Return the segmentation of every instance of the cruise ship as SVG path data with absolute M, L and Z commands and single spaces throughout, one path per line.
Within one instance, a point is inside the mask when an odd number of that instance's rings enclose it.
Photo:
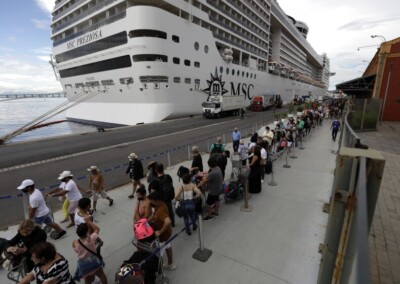
M 296 96 L 311 95 L 324 95 L 329 84 L 329 60 L 326 54 L 319 55 L 307 41 L 308 25 L 284 13 L 277 0 L 57 0 L 52 14 L 52 35 L 53 47 L 52 64 L 70 103 L 66 118 L 77 122 L 103 126 L 135 125 L 200 114 L 202 110 L 201 104 L 211 95 L 232 95 L 245 96 L 248 105 L 253 96 L 269 93 L 280 94 L 283 102 L 289 102 Z

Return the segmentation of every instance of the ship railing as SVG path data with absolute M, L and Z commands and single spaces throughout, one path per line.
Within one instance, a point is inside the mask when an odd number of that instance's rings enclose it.
M 368 247 L 368 239 L 385 165 L 385 160 L 380 152 L 361 144 L 359 137 L 351 127 L 349 122 L 350 111 L 344 117 L 339 140 L 339 146 L 330 202 L 324 205 L 324 211 L 329 213 L 324 243 L 320 245 L 321 261 L 317 283 L 363 283 L 367 284 L 371 283 Z
M 213 36 L 218 39 L 222 40 L 222 41 L 230 43 L 232 45 L 237 47 L 238 48 L 246 51 L 253 54 L 256 54 L 261 57 L 265 57 L 254 47 L 252 48 L 254 49 L 248 48 L 238 43 L 228 39 L 225 37 L 221 36 L 215 32 L 213 32 Z
M 52 29 L 52 32 L 53 34 L 70 25 L 70 24 L 82 19 L 87 16 L 109 5 L 114 2 L 119 1 L 117 0 L 107 0 L 105 1 L 100 3 L 96 5 L 82 13 L 75 17 L 56 27 Z
M 91 26 L 71 35 L 59 40 L 53 42 L 53 47 L 57 46 L 61 44 L 71 40 L 84 34 L 99 28 L 107 24 L 109 24 L 116 21 L 126 17 L 126 11 L 123 11 L 106 19 L 96 24 Z
M 71 0 L 63 0 L 61 1 L 55 5 L 54 10 L 55 11 L 56 10 L 67 2 Z
M 88 0 L 80 0 L 76 2 L 63 10 L 53 17 L 53 22 L 59 19 L 77 7 L 82 4 Z

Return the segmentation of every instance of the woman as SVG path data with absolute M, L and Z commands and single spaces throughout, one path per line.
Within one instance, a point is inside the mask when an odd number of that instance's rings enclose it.
M 150 202 L 146 195 L 146 190 L 144 186 L 138 188 L 136 192 L 137 202 L 134 214 L 134 218 L 133 222 L 135 223 L 141 219 L 145 218 L 147 219 L 152 215 L 152 211 L 151 207 Z
M 75 213 L 74 219 L 75 225 L 76 227 L 81 224 L 84 223 L 93 222 L 93 217 L 91 213 L 91 202 L 89 198 L 84 198 L 86 197 L 82 198 L 78 201 L 78 208 L 76 212 Z
M 175 196 L 175 200 L 180 200 L 183 211 L 183 215 L 185 226 L 186 234 L 191 235 L 190 225 L 189 218 L 191 219 L 192 223 L 193 231 L 197 230 L 196 220 L 195 203 L 195 199 L 200 197 L 201 193 L 195 184 L 191 183 L 191 174 L 185 174 L 182 178 L 183 184 L 177 191 Z
M 149 184 L 153 181 L 157 179 L 157 173 L 155 169 L 157 162 L 155 161 L 150 161 L 147 166 L 148 173 L 147 174 L 147 183 Z
M 141 186 L 141 180 L 144 176 L 142 163 L 141 162 L 138 158 L 138 157 L 135 153 L 131 153 L 128 157 L 129 161 L 130 161 L 126 172 L 127 175 L 129 173 L 130 178 L 132 181 L 133 185 L 133 189 L 132 194 L 128 196 L 129 200 L 133 198 L 137 188 L 137 186 Z
M 91 166 L 91 167 L 87 169 L 90 173 L 89 180 L 89 191 L 93 191 L 93 209 L 94 213 L 96 211 L 97 201 L 99 197 L 100 196 L 105 199 L 109 200 L 109 206 L 113 206 L 113 199 L 112 199 L 105 193 L 104 188 L 104 180 L 102 174 L 101 174 L 99 169 L 95 166 Z
M 43 242 L 34 246 L 32 250 L 32 259 L 35 264 L 33 270 L 26 275 L 18 284 L 27 284 L 35 280 L 37 284 L 73 284 L 75 283 L 70 275 L 68 261 L 61 255 L 57 253 L 55 248 L 53 244 L 47 242 Z
M 242 139 L 240 139 L 240 143 L 239 145 L 238 152 L 240 155 L 242 163 L 242 166 L 246 166 L 247 162 L 248 155 L 247 150 L 248 150 L 246 145 L 244 144 L 244 140 Z
M 107 278 L 103 270 L 104 263 L 100 256 L 96 252 L 96 241 L 98 238 L 99 231 L 100 231 L 98 226 L 91 222 L 87 223 L 83 223 L 78 226 L 76 230 L 79 239 L 72 242 L 72 246 L 78 257 L 77 269 L 78 271 L 78 278 L 82 278 L 85 280 L 85 284 L 90 284 L 94 282 L 96 276 L 100 279 L 101 284 L 107 284 Z M 93 233 L 89 234 L 89 230 L 93 231 Z
M 47 236 L 46 232 L 42 229 L 34 224 L 32 220 L 28 219 L 21 222 L 18 229 L 18 233 L 8 242 L 8 247 L 6 250 L 16 263 L 17 262 L 21 261 L 25 256 L 26 260 L 26 271 L 31 271 L 35 265 L 31 259 L 31 249 L 37 244 L 42 242 L 46 242 Z
M 250 174 L 248 178 L 249 182 L 249 192 L 252 193 L 259 193 L 261 190 L 261 171 L 260 167 L 261 155 L 261 150 L 259 146 L 255 146 L 253 149 L 253 155 L 251 161 L 249 165 L 250 169 Z
M 190 171 L 192 176 L 196 175 L 199 172 L 203 172 L 203 164 L 201 155 L 200 155 L 198 146 L 193 146 L 192 148 L 192 152 L 193 158 L 191 167 Z

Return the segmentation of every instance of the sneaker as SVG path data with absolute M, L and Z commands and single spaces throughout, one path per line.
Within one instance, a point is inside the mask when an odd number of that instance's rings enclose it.
M 128 196 L 129 199 L 133 199 L 134 197 L 134 195 L 132 194 Z
M 55 240 L 59 239 L 66 234 L 66 231 L 64 230 L 60 232 L 56 235 L 55 235 L 53 239 Z
M 210 216 L 208 216 L 203 219 L 204 221 L 211 220 L 214 218 Z
M 114 201 L 112 198 L 110 202 L 109 200 L 109 206 L 112 206 Z
M 186 234 L 191 235 L 191 231 L 190 230 L 185 232 L 188 233 Z
M 166 270 L 174 270 L 176 269 L 176 265 L 174 263 L 170 264 L 168 264 L 164 263 L 163 268 Z
M 193 231 L 196 231 L 197 227 L 197 225 L 194 225 L 193 227 Z

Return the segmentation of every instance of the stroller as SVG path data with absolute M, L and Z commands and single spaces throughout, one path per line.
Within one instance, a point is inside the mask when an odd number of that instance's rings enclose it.
M 225 187 L 224 198 L 225 202 L 227 202 L 231 200 L 235 200 L 244 196 L 244 192 L 245 178 L 243 174 L 242 173 L 243 168 L 241 158 L 242 157 L 238 154 L 234 154 L 231 158 L 232 167 L 231 180 L 227 186 Z

